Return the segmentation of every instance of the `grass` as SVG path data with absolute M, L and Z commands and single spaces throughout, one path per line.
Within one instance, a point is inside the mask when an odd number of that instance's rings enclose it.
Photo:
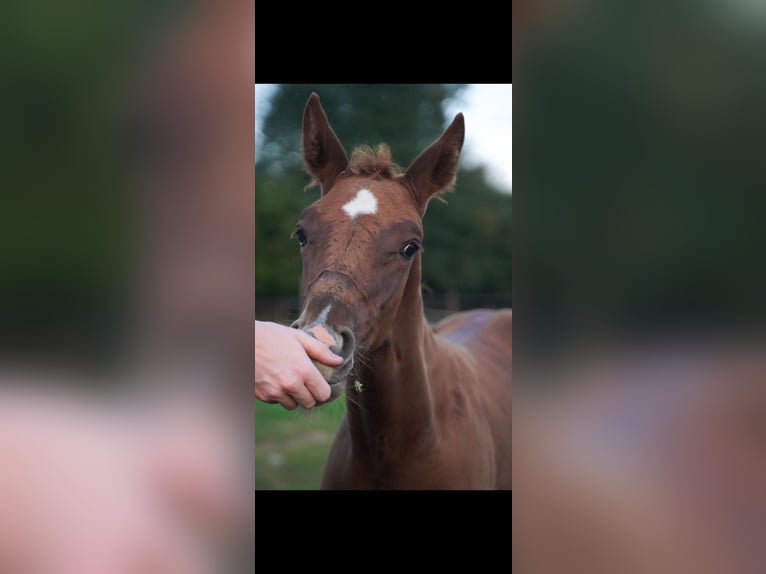
M 255 488 L 261 490 L 279 489 L 284 490 L 310 490 L 319 488 L 322 474 L 329 450 L 345 410 L 345 397 L 341 397 L 332 403 L 310 411 L 288 411 L 278 405 L 265 404 L 255 400 Z

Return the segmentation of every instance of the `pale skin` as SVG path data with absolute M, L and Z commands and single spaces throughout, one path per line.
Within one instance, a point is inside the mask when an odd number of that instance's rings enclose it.
M 326 401 L 331 395 L 330 387 L 312 362 L 313 359 L 330 366 L 337 366 L 343 363 L 343 358 L 333 353 L 328 346 L 302 331 L 274 323 L 255 320 L 255 395 L 259 400 L 269 403 L 278 403 L 288 410 L 295 410 L 299 405 L 305 408 L 312 408 L 319 402 Z

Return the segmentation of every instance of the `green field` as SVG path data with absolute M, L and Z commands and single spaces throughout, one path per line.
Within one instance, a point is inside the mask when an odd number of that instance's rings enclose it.
M 345 396 L 327 405 L 310 411 L 288 411 L 278 405 L 265 404 L 255 400 L 255 488 L 262 490 L 272 489 L 301 490 L 318 489 L 328 452 L 345 410 Z

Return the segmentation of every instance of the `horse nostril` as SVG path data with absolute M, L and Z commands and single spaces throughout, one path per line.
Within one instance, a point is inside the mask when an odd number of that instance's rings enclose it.
M 335 330 L 341 337 L 342 341 L 339 350 L 335 344 L 332 348 L 333 352 L 334 352 L 347 360 L 352 357 L 355 349 L 355 338 L 351 329 L 346 327 L 340 327 Z

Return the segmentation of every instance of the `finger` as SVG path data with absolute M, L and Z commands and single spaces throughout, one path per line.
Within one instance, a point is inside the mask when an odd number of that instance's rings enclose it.
M 279 404 L 288 410 L 292 410 L 296 409 L 298 405 L 293 398 L 283 393 L 271 393 L 267 394 L 260 390 L 257 385 L 255 391 L 256 398 L 264 403 L 271 404 Z
M 312 364 L 310 369 L 307 369 L 307 374 L 305 377 L 305 385 L 308 390 L 315 399 L 322 402 L 327 401 L 331 395 L 331 389 L 328 383 L 316 368 Z
M 269 386 L 268 390 L 265 390 L 256 384 L 255 391 L 255 395 L 257 399 L 264 403 L 269 404 L 281 404 L 283 397 L 281 393 L 277 390 Z
M 276 402 L 282 406 L 287 410 L 293 411 L 298 407 L 298 403 L 289 395 L 285 395 L 271 402 Z
M 261 391 L 260 387 L 258 383 L 257 384 L 256 382 L 254 391 L 255 393 L 255 397 L 262 402 L 267 403 L 272 403 L 276 401 L 274 401 L 269 399 L 265 393 Z
M 294 384 L 287 386 L 284 390 L 286 394 L 293 399 L 300 405 L 305 408 L 312 408 L 317 403 L 306 387 L 303 378 Z
M 298 338 L 309 356 L 323 363 L 330 365 L 338 365 L 342 363 L 344 359 L 332 352 L 328 346 L 311 336 L 301 331 L 296 331 L 300 334 Z

